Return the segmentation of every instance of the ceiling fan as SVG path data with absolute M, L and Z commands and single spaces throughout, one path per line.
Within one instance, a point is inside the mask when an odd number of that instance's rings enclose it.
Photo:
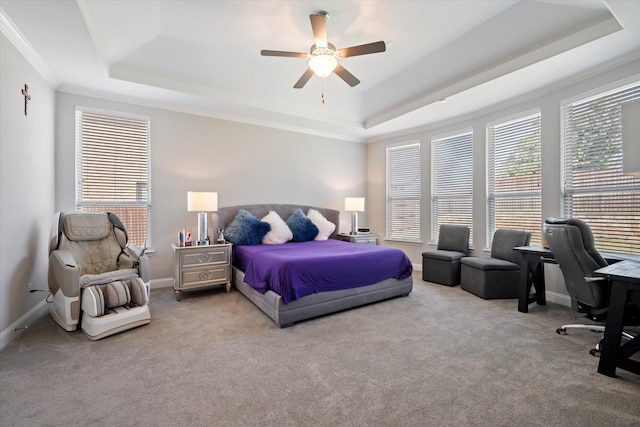
M 383 52 L 387 49 L 384 42 L 380 41 L 346 48 L 338 49 L 332 44 L 327 41 L 326 23 L 329 16 L 328 12 L 322 11 L 309 15 L 315 42 L 310 49 L 310 53 L 304 53 L 269 50 L 261 50 L 261 56 L 271 56 L 288 57 L 309 59 L 309 67 L 296 83 L 293 87 L 300 90 L 305 85 L 314 73 L 323 79 L 333 72 L 353 88 L 361 82 L 340 64 L 338 63 L 338 59 L 361 55 Z

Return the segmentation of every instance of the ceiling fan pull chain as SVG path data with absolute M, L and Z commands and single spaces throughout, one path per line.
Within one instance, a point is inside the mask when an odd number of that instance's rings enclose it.
M 324 91 L 324 79 L 322 79 L 322 95 L 321 93 L 322 104 L 326 103 L 325 102 Z

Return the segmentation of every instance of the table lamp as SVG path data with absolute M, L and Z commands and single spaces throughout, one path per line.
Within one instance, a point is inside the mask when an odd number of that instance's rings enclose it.
M 357 215 L 358 212 L 364 212 L 365 204 L 365 198 L 361 197 L 345 197 L 345 209 L 347 212 L 351 212 L 352 216 L 351 233 L 349 234 L 354 235 L 358 234 Z
M 208 231 L 208 225 L 207 212 L 217 211 L 218 205 L 218 196 L 217 192 L 195 192 L 189 191 L 187 195 L 188 212 L 198 212 L 198 236 L 197 245 L 204 245 L 209 244 Z

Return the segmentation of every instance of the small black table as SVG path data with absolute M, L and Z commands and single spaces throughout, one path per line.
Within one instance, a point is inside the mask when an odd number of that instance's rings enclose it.
M 513 248 L 521 253 L 522 258 L 520 271 L 520 275 L 518 305 L 518 311 L 527 313 L 529 304 L 535 302 L 540 305 L 546 305 L 544 267 L 544 263 L 556 263 L 554 256 L 549 249 L 542 246 L 522 246 Z M 530 293 L 533 286 L 535 289 L 535 293 Z
M 640 262 L 625 260 L 596 270 L 594 274 L 606 277 L 613 282 L 604 336 L 600 350 L 601 354 L 598 367 L 598 373 L 613 377 L 617 367 L 640 375 L 640 362 L 628 359 L 634 354 L 640 350 L 640 335 L 621 346 L 624 313 L 630 293 L 635 292 L 640 292 Z

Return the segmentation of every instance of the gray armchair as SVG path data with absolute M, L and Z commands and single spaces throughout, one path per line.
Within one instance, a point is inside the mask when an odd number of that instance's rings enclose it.
M 529 245 L 531 233 L 522 230 L 506 229 L 498 229 L 494 234 L 491 247 L 491 257 L 465 257 L 461 259 L 461 288 L 484 299 L 505 299 L 518 297 L 521 260 L 521 254 L 513 249 L 514 247 Z
M 116 215 L 99 212 L 59 213 L 55 216 L 49 248 L 49 264 L 48 283 L 53 298 L 50 308 L 51 317 L 66 331 L 75 331 L 79 325 L 88 337 L 95 340 L 138 326 L 150 323 L 149 296 L 149 270 L 147 257 L 130 247 L 126 231 Z
M 442 224 L 439 229 L 437 250 L 433 251 L 426 251 L 422 253 L 423 265 L 422 280 L 450 286 L 454 286 L 460 284 L 460 259 L 469 254 L 469 242 L 470 230 L 468 226 Z
M 572 307 L 580 313 L 584 313 L 586 318 L 596 323 L 586 324 L 565 324 L 555 331 L 563 335 L 567 333 L 567 329 L 585 329 L 598 332 L 604 332 L 606 317 L 609 305 L 610 288 L 611 284 L 605 277 L 594 276 L 593 271 L 608 265 L 607 261 L 602 257 L 595 247 L 593 234 L 588 224 L 579 218 L 546 218 L 544 226 L 544 231 L 547 243 L 562 272 L 566 287 L 572 302 Z M 599 355 L 599 344 L 589 351 L 594 355 Z M 625 331 L 622 338 L 632 339 L 633 335 Z M 632 315 L 637 315 L 637 310 L 631 311 Z M 626 319 L 630 323 L 638 323 L 632 321 Z

